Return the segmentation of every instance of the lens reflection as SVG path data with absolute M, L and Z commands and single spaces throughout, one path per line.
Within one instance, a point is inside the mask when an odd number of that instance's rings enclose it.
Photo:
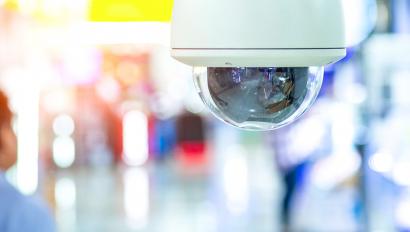
M 207 68 L 209 92 L 215 105 L 222 111 L 225 116 L 238 123 L 248 122 L 255 122 L 278 123 L 282 122 L 288 118 L 298 110 L 307 95 L 308 90 L 309 68 Z

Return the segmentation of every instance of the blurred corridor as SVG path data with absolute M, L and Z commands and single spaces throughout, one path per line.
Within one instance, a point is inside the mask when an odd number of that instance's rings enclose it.
M 18 139 L 18 163 L 6 173 L 8 181 L 25 195 L 34 195 L 45 199 L 54 215 L 59 232 L 115 231 L 180 232 L 272 232 L 290 231 L 335 232 L 366 231 L 373 232 L 410 231 L 410 91 L 410 0 L 345 0 L 348 40 L 355 45 L 348 49 L 348 58 L 326 68 L 322 90 L 316 103 L 302 118 L 293 124 L 273 132 L 250 132 L 238 130 L 219 121 L 204 108 L 192 81 L 192 68 L 173 60 L 169 54 L 171 0 L 134 1 L 60 0 L 0 0 L 0 89 L 8 95 L 14 116 L 13 127 Z

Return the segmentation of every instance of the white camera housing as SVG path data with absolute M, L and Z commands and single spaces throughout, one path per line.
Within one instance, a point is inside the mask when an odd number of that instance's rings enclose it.
M 345 43 L 344 16 L 341 0 L 175 0 L 174 5 L 171 31 L 171 55 L 180 62 L 196 67 L 194 73 L 194 78 L 202 99 L 215 115 L 228 123 L 241 128 L 255 130 L 269 130 L 284 126 L 302 115 L 315 99 L 320 89 L 323 73 L 323 66 L 338 61 L 346 55 Z M 230 86 L 223 97 L 230 99 L 238 99 L 241 90 L 248 93 L 247 99 L 252 96 L 259 99 L 253 101 L 247 105 L 232 107 L 217 103 L 220 96 L 209 90 L 215 86 L 215 90 L 222 90 L 220 81 L 225 87 Z M 251 115 L 254 110 L 269 109 L 269 104 L 274 105 L 276 101 L 281 102 L 282 106 L 286 105 L 284 98 L 288 99 L 288 105 L 294 105 L 295 109 L 288 112 L 280 112 L 287 107 L 280 108 L 262 115 Z M 291 91 L 295 95 L 295 91 L 300 93 L 298 102 L 290 99 Z M 236 118 L 234 111 L 248 111 L 247 115 Z M 305 91 L 294 81 L 303 82 L 306 86 Z M 273 96 L 260 97 L 262 91 L 266 96 L 266 89 Z M 280 91 L 283 99 L 274 91 Z M 307 77 L 300 81 L 299 76 Z M 209 79 L 211 72 L 213 81 Z M 232 102 L 235 106 L 240 102 Z M 262 84 L 261 79 L 266 79 Z M 280 79 L 280 84 L 276 83 Z M 265 102 L 267 98 L 270 102 Z

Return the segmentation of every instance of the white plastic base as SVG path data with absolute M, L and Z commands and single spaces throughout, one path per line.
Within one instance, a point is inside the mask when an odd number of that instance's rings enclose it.
M 337 48 L 333 49 L 172 49 L 171 54 L 177 60 L 188 65 L 195 66 L 218 67 L 299 67 L 320 66 L 324 66 L 328 64 L 333 63 L 343 58 L 346 54 L 346 49 L 342 48 Z

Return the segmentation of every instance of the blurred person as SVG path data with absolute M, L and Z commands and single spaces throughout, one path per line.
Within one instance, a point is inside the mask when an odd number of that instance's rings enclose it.
M 52 232 L 56 230 L 54 221 L 47 207 L 41 201 L 28 197 L 24 196 L 8 182 L 5 177 L 5 172 L 15 164 L 17 160 L 17 139 L 12 128 L 12 114 L 8 104 L 8 100 L 4 93 L 0 91 L 0 232 Z
M 302 192 L 306 178 L 313 163 L 329 149 L 329 125 L 321 118 L 320 111 L 322 107 L 317 103 L 303 118 L 284 128 L 275 131 L 272 136 L 272 143 L 275 155 L 276 164 L 283 182 L 284 188 L 284 192 L 281 207 L 281 212 L 282 232 L 292 231 L 292 210 L 296 194 Z
M 336 85 L 336 75 L 338 66 L 334 65 L 325 70 L 325 75 L 321 91 L 316 102 L 308 112 L 300 119 L 294 123 L 273 133 L 273 144 L 277 165 L 285 186 L 285 191 L 282 203 L 282 217 L 283 231 L 327 231 L 331 230 L 344 231 L 357 231 L 357 225 L 350 220 L 351 216 L 344 218 L 344 225 L 336 224 L 335 217 L 325 214 L 321 215 L 321 228 L 329 228 L 324 230 L 317 229 L 317 225 L 310 221 L 307 225 L 302 217 L 307 213 L 314 214 L 318 212 L 326 212 L 326 204 L 317 206 L 318 211 L 307 202 L 314 201 L 312 197 L 312 188 L 339 194 L 338 198 L 330 197 L 330 201 L 343 199 L 342 195 L 349 195 L 351 188 L 353 193 L 352 205 L 343 204 L 347 207 L 342 207 L 336 210 L 332 208 L 332 212 L 346 212 L 361 211 L 356 206 L 357 201 L 355 193 L 356 184 L 355 180 L 359 163 L 357 154 L 353 149 L 354 130 L 353 113 L 351 107 L 338 100 Z M 298 211 L 292 211 L 296 194 L 298 194 Z M 350 50 L 344 61 L 351 58 L 354 51 Z M 327 202 L 322 196 L 319 202 Z M 316 228 L 304 228 L 309 225 Z M 359 214 L 363 212 L 353 212 Z
M 279 129 L 269 135 L 269 139 L 274 151 L 276 164 L 284 186 L 284 192 L 281 207 L 281 214 L 282 232 L 292 231 L 292 209 L 296 194 L 302 191 L 306 179 L 310 169 L 315 162 L 326 154 L 330 153 L 332 144 L 331 140 L 331 123 L 327 112 L 331 103 L 327 97 L 333 93 L 332 85 L 334 84 L 332 78 L 325 78 L 323 84 L 320 94 L 316 102 L 308 112 L 303 115 L 300 119 L 290 125 Z M 327 77 L 334 74 L 332 70 L 327 70 Z

